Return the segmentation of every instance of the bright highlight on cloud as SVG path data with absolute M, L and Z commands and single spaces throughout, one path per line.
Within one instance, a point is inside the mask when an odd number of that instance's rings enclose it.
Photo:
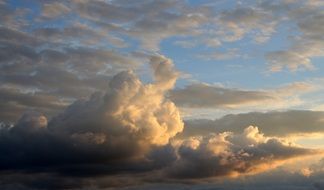
M 170 59 L 159 56 L 154 56 L 151 60 L 151 65 L 153 69 L 154 83 L 145 85 L 138 79 L 132 71 L 124 71 L 114 76 L 109 83 L 109 88 L 105 94 L 93 94 L 89 100 L 81 100 L 74 103 L 65 110 L 65 112 L 53 118 L 48 127 L 53 131 L 71 133 L 81 135 L 91 133 L 95 139 L 96 134 L 105 136 L 108 143 L 118 149 L 124 146 L 137 146 L 164 145 L 168 143 L 170 139 L 183 129 L 183 123 L 180 117 L 179 111 L 171 101 L 165 99 L 164 94 L 174 86 L 178 74 L 173 69 L 173 65 Z

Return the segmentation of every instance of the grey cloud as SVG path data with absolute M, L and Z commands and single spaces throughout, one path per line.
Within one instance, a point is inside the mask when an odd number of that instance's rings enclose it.
M 104 31 L 102 31 L 97 28 L 91 28 L 90 26 L 83 24 L 79 23 L 75 23 L 75 24 L 61 28 L 50 27 L 48 28 L 40 28 L 33 30 L 33 36 L 46 42 L 66 44 L 68 42 L 86 46 L 103 44 L 104 41 L 107 44 L 111 44 L 114 48 L 114 44 L 110 43 L 112 38 Z
M 118 5 L 118 1 L 117 3 L 113 1 L 114 2 L 107 3 L 102 1 L 98 1 L 90 2 L 92 1 L 76 1 L 75 3 L 77 10 L 80 15 L 81 16 L 92 20 L 96 20 L 100 18 L 106 18 L 107 20 L 114 21 L 122 21 L 127 22 L 132 19 L 135 19 L 139 17 L 138 11 L 138 7 L 133 8 L 131 7 L 126 7 L 122 5 Z
M 267 54 L 266 57 L 269 61 L 271 65 L 271 70 L 274 71 L 279 71 L 284 67 L 286 67 L 293 71 L 296 71 L 302 64 L 305 68 L 309 69 L 313 69 L 313 67 L 309 58 L 299 54 L 298 52 L 288 51 L 275 51 L 277 52 L 272 52 Z
M 45 3 L 43 6 L 42 17 L 49 18 L 55 18 L 59 16 L 63 16 L 70 12 L 70 10 L 67 6 L 62 3 L 58 2 L 53 2 L 55 3 Z
M 129 69 L 134 68 L 138 65 L 140 65 L 139 60 L 135 57 L 128 54 L 116 53 L 118 52 L 107 50 L 96 49 L 80 48 L 77 49 L 66 49 L 66 54 L 70 59 L 66 63 L 73 67 L 71 68 L 81 72 L 86 71 L 84 72 L 90 71 L 91 73 L 96 72 L 105 72 L 105 70 L 109 70 L 109 66 L 118 69 L 123 68 L 127 68 Z
M 128 54 L 120 54 L 114 51 L 89 48 L 68 48 L 60 50 L 52 49 L 44 49 L 40 51 L 36 51 L 34 46 L 26 45 L 25 36 L 21 40 L 21 44 L 15 44 L 11 42 L 2 42 L 0 57 L 1 79 L 0 84 L 4 85 L 0 89 L 4 94 L 7 87 L 18 90 L 18 88 L 42 92 L 33 94 L 35 99 L 39 96 L 40 100 L 44 96 L 55 96 L 58 98 L 74 100 L 76 98 L 88 97 L 94 91 L 107 88 L 106 81 L 110 79 L 113 74 L 121 70 L 129 68 L 134 68 L 140 65 L 139 60 Z M 16 120 L 18 115 L 22 114 L 24 109 L 29 109 L 19 104 L 12 104 L 18 97 L 22 101 L 19 94 L 15 94 L 1 98 L 7 100 L 2 102 L 2 107 L 1 112 L 2 116 L 1 120 Z M 34 101 L 35 105 L 28 105 L 31 107 L 38 108 L 47 114 L 52 115 L 58 111 L 57 109 L 50 109 L 54 107 L 49 106 L 46 110 Z M 6 117 L 9 113 L 10 117 Z
M 75 17 L 69 17 L 70 21 L 66 26 L 60 27 L 35 28 L 31 29 L 31 33 L 35 38 L 51 46 L 66 46 L 72 43 L 77 46 L 98 46 L 106 48 L 107 44 L 111 47 L 125 47 L 131 44 L 125 44 L 124 37 L 130 37 L 139 41 L 143 49 L 150 51 L 155 51 L 159 49 L 159 43 L 164 39 L 175 36 L 188 37 L 196 36 L 199 42 L 194 42 L 194 44 L 208 44 L 215 47 L 215 43 L 209 44 L 212 38 L 216 43 L 216 47 L 220 43 L 239 40 L 245 37 L 250 37 L 259 42 L 263 42 L 270 38 L 274 32 L 278 23 L 284 20 L 279 18 L 289 16 L 292 21 L 296 22 L 304 36 L 308 39 L 318 38 L 321 30 L 320 25 L 321 16 L 316 7 L 302 14 L 312 15 L 302 18 L 290 15 L 292 7 L 297 6 L 292 3 L 280 2 L 264 2 L 258 3 L 254 6 L 238 6 L 233 9 L 221 12 L 215 11 L 213 5 L 193 7 L 184 2 L 178 1 L 155 1 L 137 2 L 111 1 L 107 2 L 101 1 L 94 1 L 46 2 L 39 2 L 44 15 L 55 18 L 60 13 L 63 15 L 70 11 L 79 16 L 79 20 Z M 310 58 L 316 56 L 321 56 L 321 52 L 314 53 L 314 50 L 321 49 L 321 43 L 314 44 L 313 41 L 306 40 L 307 44 L 312 48 L 307 53 L 305 49 L 296 48 L 299 50 L 282 50 L 269 53 L 266 57 L 273 71 L 278 71 L 283 69 L 287 65 L 292 70 L 298 69 L 299 65 L 307 68 L 311 68 Z M 229 57 L 216 53 L 214 57 L 223 59 Z M 297 59 L 300 64 L 295 64 Z M 300 44 L 304 44 L 303 40 Z
M 5 88 L 0 89 L 0 96 L 1 98 L 0 103 L 3 111 L 0 112 L 0 118 L 4 121 L 12 121 L 18 118 L 21 113 L 27 110 L 37 109 L 37 110 L 48 114 L 51 116 L 61 110 L 66 106 L 66 102 L 61 101 L 58 97 L 51 95 L 39 93 L 27 93 L 21 92 L 15 89 Z M 12 116 L 6 116 L 12 114 Z
M 289 20 L 295 23 L 301 33 L 301 36 L 297 36 L 292 40 L 292 44 L 289 48 L 285 50 L 281 50 L 267 53 L 265 58 L 268 60 L 271 71 L 277 72 L 287 68 L 292 71 L 296 71 L 302 69 L 313 69 L 314 67 L 311 60 L 314 57 L 321 57 L 324 55 L 323 48 L 323 41 L 322 34 L 324 30 L 322 26 L 323 26 L 323 14 L 321 6 L 315 6 L 308 4 L 310 3 L 303 2 L 302 5 L 295 9 L 287 10 L 287 16 Z M 288 6 L 293 7 L 297 5 L 292 4 Z
M 5 0 L 0 2 L 0 21 L 2 26 L 5 26 L 11 28 L 15 28 L 17 29 L 27 25 L 27 22 L 25 18 L 24 17 L 28 11 L 25 9 L 19 8 L 15 9 L 11 9 L 7 4 L 8 1 Z
M 4 69 L 10 69 L 10 67 L 14 67 L 11 65 L 15 62 L 17 63 L 16 65 L 22 66 L 26 65 L 30 65 L 34 64 L 34 62 L 39 60 L 39 56 L 38 55 L 34 50 L 33 48 L 27 46 L 19 45 L 12 44 L 2 43 L 3 47 L 1 47 L 0 61 L 1 65 L 0 66 Z M 18 68 L 17 71 L 19 71 Z
M 301 3 L 301 6 L 293 2 L 273 2 L 263 1 L 252 6 L 247 6 L 243 5 L 221 12 L 215 11 L 213 5 L 193 7 L 184 2 L 178 1 L 155 1 L 137 2 L 111 1 L 107 2 L 101 1 L 70 1 L 72 2 L 39 3 L 43 8 L 43 15 L 50 17 L 55 17 L 60 13 L 63 15 L 70 11 L 79 16 L 79 19 L 73 18 L 69 18 L 79 24 L 68 25 L 63 27 L 41 28 L 31 29 L 33 33 L 42 40 L 46 39 L 58 43 L 70 43 L 95 46 L 100 44 L 102 46 L 109 44 L 112 47 L 124 47 L 128 45 L 124 40 L 125 37 L 130 37 L 141 42 L 141 48 L 150 51 L 157 51 L 161 41 L 170 37 L 178 36 L 185 37 L 195 37 L 199 40 L 188 45 L 197 44 L 207 44 L 207 46 L 215 46 L 215 43 L 210 44 L 210 38 L 216 42 L 216 46 L 223 43 L 240 40 L 246 37 L 254 39 L 257 42 L 265 42 L 272 36 L 280 22 L 290 21 L 297 25 L 302 35 L 293 40 L 292 47 L 287 50 L 279 50 L 267 53 L 266 58 L 272 71 L 280 71 L 286 67 L 291 70 L 297 70 L 301 68 L 312 69 L 311 57 L 322 56 L 322 52 L 321 25 L 322 16 L 320 4 L 314 7 L 315 3 Z M 224 58 L 224 56 L 215 54 L 216 58 L 219 57 Z M 307 45 L 307 49 L 302 47 Z
M 174 100 L 177 105 L 187 107 L 211 107 L 215 108 L 220 107 L 229 107 L 232 105 L 243 104 L 253 102 L 266 100 L 270 100 L 274 98 L 266 92 L 260 91 L 247 91 L 236 89 L 232 89 L 221 87 L 214 86 L 203 84 L 192 84 L 182 89 L 176 89 L 171 92 L 170 98 Z
M 13 44 L 22 44 L 26 46 L 27 45 L 32 45 L 30 46 L 36 45 L 38 41 L 34 38 L 27 34 L 21 31 L 1 26 L 0 29 L 2 36 L 1 34 L 0 40 L 1 43 L 5 42 Z
M 324 132 L 322 127 L 324 123 L 323 119 L 324 113 L 320 111 L 312 111 L 294 110 L 289 111 L 275 112 L 255 112 L 240 114 L 235 114 L 227 115 L 219 119 L 213 120 L 204 119 L 198 120 L 190 120 L 186 121 L 186 126 L 184 132 L 180 135 L 189 136 L 196 135 L 198 134 L 205 135 L 211 132 L 222 132 L 229 131 L 238 132 L 242 130 L 245 126 L 251 125 L 258 126 L 262 132 L 270 136 L 287 136 L 297 134 L 301 134 L 320 133 Z
M 112 31 L 116 30 L 126 35 L 133 37 L 141 42 L 144 49 L 157 51 L 160 41 L 171 36 L 178 35 L 192 35 L 196 33 L 195 29 L 199 27 L 207 19 L 204 13 L 191 9 L 190 12 L 186 10 L 191 8 L 184 3 L 172 1 L 156 1 L 138 2 L 131 5 L 133 6 L 128 6 L 129 3 L 114 1 L 108 3 L 99 1 L 89 3 L 88 1 L 76 2 L 77 11 L 81 17 L 91 20 L 102 26 L 106 26 L 107 29 Z M 112 26 L 110 22 L 112 20 L 121 24 L 117 26 Z M 176 12 L 168 11 L 171 9 L 177 10 Z M 102 21 L 103 16 L 106 20 Z M 128 24 L 132 22 L 132 26 Z
M 22 28 L 13 26 L 7 23 L 6 18 L 20 22 L 20 16 L 24 16 L 23 13 L 17 13 L 18 9 L 14 10 L 9 7 L 6 2 L 2 2 L 0 8 L 6 15 L 0 16 L 2 24 L 0 28 L 2 34 L 0 38 L 1 48 L 0 58 L 1 78 L 0 84 L 5 88 L 9 87 L 17 91 L 19 89 L 36 91 L 41 92 L 33 94 L 33 97 L 49 96 L 55 95 L 57 99 L 62 99 L 72 101 L 76 98 L 80 98 L 87 97 L 94 91 L 107 88 L 106 81 L 119 71 L 127 69 L 133 69 L 147 60 L 147 57 L 141 60 L 137 59 L 129 53 L 119 53 L 110 49 L 116 45 L 119 47 L 125 47 L 125 44 L 121 38 L 108 32 L 95 27 L 77 22 L 71 25 L 70 23 L 63 27 L 37 27 L 29 28 L 29 25 L 21 25 Z M 12 121 L 16 120 L 18 115 L 22 114 L 24 110 L 28 109 L 22 102 L 16 103 L 17 99 L 21 99 L 16 92 L 11 98 L 6 97 L 6 102 L 2 101 L 2 107 L 1 112 L 2 116 L 1 120 Z M 50 18 L 58 16 L 58 13 L 63 14 L 62 12 L 67 13 L 69 9 L 76 9 L 70 4 L 73 2 L 57 2 L 41 1 L 31 3 L 39 3 L 44 8 L 43 17 Z M 39 103 L 30 107 L 36 108 L 50 116 L 57 112 L 57 109 L 39 107 Z M 32 18 L 41 25 L 44 20 Z M 103 42 L 111 45 L 108 47 L 102 47 Z M 1 89 L 3 95 L 7 89 Z
M 219 16 L 220 28 L 226 27 L 223 32 L 223 35 L 227 41 L 236 41 L 241 39 L 248 33 L 253 30 L 257 30 L 258 32 L 254 37 L 253 35 L 254 40 L 258 42 L 263 42 L 268 40 L 275 31 L 275 28 L 277 24 L 277 21 L 269 10 L 265 9 L 261 9 L 260 7 L 239 7 L 232 10 L 222 12 Z
M 307 38 L 310 38 L 316 40 L 323 40 L 323 35 L 322 35 L 324 31 L 323 22 L 324 14 L 323 14 L 320 12 L 318 12 L 306 18 L 300 20 L 298 24 L 298 25 L 303 33 Z
M 261 90 L 252 90 L 238 89 L 219 86 L 200 83 L 190 84 L 182 88 L 175 89 L 170 92 L 170 98 L 179 106 L 186 108 L 234 108 L 247 106 L 254 107 L 252 106 L 262 105 L 262 109 L 267 107 L 263 104 L 268 104 L 270 108 L 294 106 L 293 100 L 298 100 L 300 95 L 315 90 L 315 86 L 310 83 L 300 82 L 296 82 L 275 89 Z

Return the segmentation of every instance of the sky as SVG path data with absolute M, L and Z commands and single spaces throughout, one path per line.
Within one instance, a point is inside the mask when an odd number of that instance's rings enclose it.
M 244 190 L 324 190 L 324 64 L 324 0 L 259 0 L 255 1 L 213 0 L 75 0 L 68 1 L 34 0 L 0 0 L 0 189 L 9 190 L 74 189 L 132 190 L 143 189 L 225 190 L 229 189 Z

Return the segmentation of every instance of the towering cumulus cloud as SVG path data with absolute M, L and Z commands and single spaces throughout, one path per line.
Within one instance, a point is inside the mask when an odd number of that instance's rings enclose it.
M 165 98 L 164 94 L 174 86 L 178 74 L 173 68 L 173 63 L 168 59 L 162 56 L 152 56 L 151 61 L 154 83 L 143 85 L 132 71 L 123 71 L 113 77 L 106 93 L 95 93 L 89 99 L 77 101 L 71 105 L 62 113 L 52 119 L 48 124 L 45 116 L 37 113 L 30 113 L 23 115 L 16 125 L 12 127 L 2 127 L 1 131 L 0 146 L 1 154 L 7 156 L 0 156 L 1 169 L 17 167 L 19 169 L 49 169 L 74 171 L 74 168 L 81 168 L 85 166 L 98 167 L 97 164 L 105 164 L 106 168 L 101 168 L 107 172 L 112 172 L 122 167 L 126 167 L 133 162 L 141 162 L 145 160 L 145 156 L 151 149 L 168 144 L 170 139 L 183 130 L 183 124 L 178 110 L 172 102 Z M 63 165 L 68 167 L 57 167 L 57 165 Z M 28 138 L 28 143 L 23 142 Z M 137 163 L 134 167 L 141 164 Z
M 100 142 L 110 144 L 118 148 L 131 145 L 136 146 L 164 145 L 168 143 L 169 139 L 174 136 L 183 129 L 183 124 L 178 110 L 172 102 L 164 98 L 164 94 L 174 86 L 178 74 L 173 69 L 173 64 L 169 59 L 159 56 L 154 56 L 151 60 L 151 65 L 153 69 L 154 83 L 145 85 L 136 77 L 132 71 L 125 71 L 115 75 L 110 82 L 108 91 L 104 94 L 93 94 L 89 100 L 78 101 L 73 104 L 62 114 L 53 119 L 49 124 L 50 130 L 70 134 L 77 139 L 83 139 L 83 137 L 95 138 L 99 136 L 104 139 Z

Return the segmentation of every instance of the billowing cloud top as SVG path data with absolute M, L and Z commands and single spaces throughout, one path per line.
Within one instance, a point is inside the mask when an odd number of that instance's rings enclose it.
M 151 65 L 153 69 L 154 83 L 145 85 L 136 77 L 132 71 L 123 71 L 113 77 L 109 83 L 109 88 L 105 94 L 93 94 L 89 100 L 81 100 L 74 103 L 70 106 L 61 114 L 51 120 L 48 127 L 51 130 L 61 132 L 76 133 L 76 137 L 85 135 L 92 134 L 94 139 L 98 135 L 105 138 L 109 142 L 119 149 L 123 146 L 138 146 L 163 145 L 167 144 L 170 138 L 174 136 L 183 129 L 183 123 L 180 117 L 179 111 L 171 101 L 165 99 L 164 94 L 174 86 L 178 74 L 173 69 L 173 65 L 170 60 L 160 56 L 153 56 Z

